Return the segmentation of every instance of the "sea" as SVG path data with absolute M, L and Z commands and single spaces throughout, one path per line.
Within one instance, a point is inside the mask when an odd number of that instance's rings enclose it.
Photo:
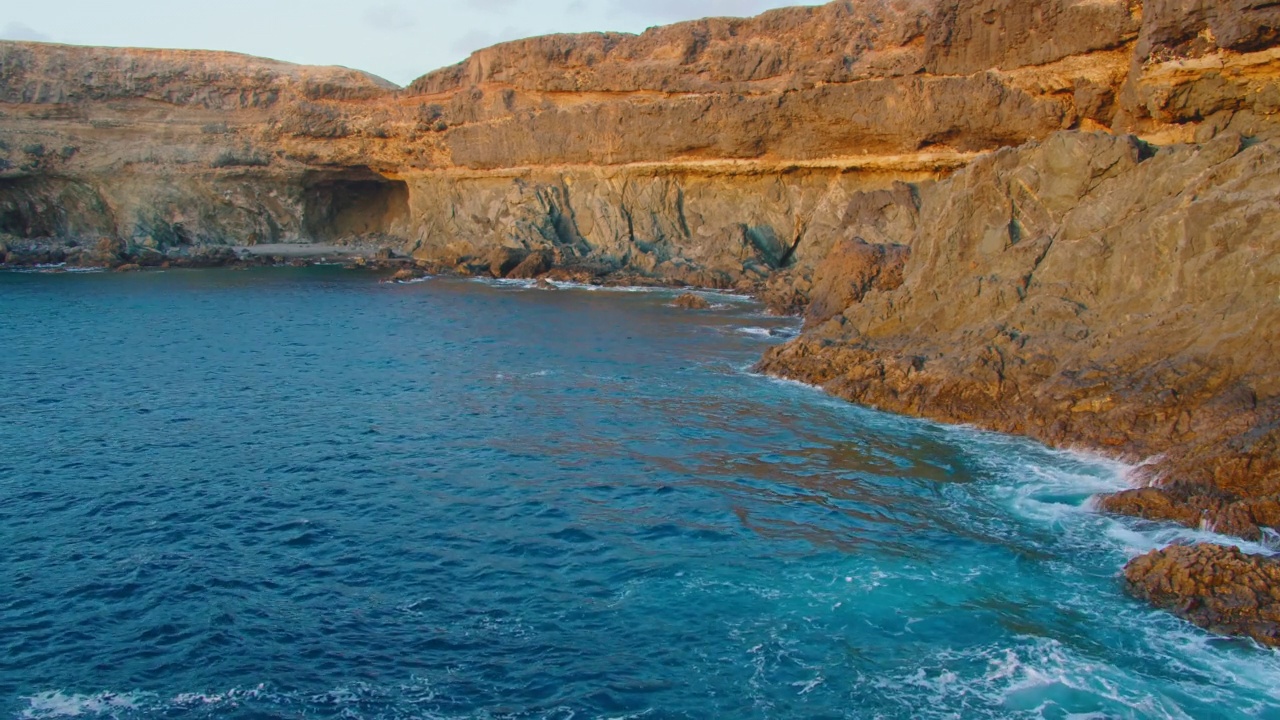
M 1129 467 L 1115 460 L 981 431 L 886 414 L 752 372 L 754 361 L 800 328 L 746 298 L 708 293 L 710 311 L 676 310 L 672 291 L 433 279 L 395 284 L 370 272 L 316 267 L 114 273 L 3 272 L 0 281 L 0 718 L 425 718 L 429 719 L 828 718 L 1280 718 L 1280 654 L 1245 640 L 1216 637 L 1127 596 L 1119 573 L 1127 559 L 1173 541 L 1224 537 L 1097 513 L 1090 498 L 1126 486 Z

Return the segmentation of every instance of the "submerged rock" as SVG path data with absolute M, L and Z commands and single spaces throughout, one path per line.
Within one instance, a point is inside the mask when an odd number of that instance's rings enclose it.
M 1245 554 L 1237 548 L 1211 544 L 1193 546 L 1175 545 L 1154 551 L 1130 561 L 1123 574 L 1131 592 L 1158 607 L 1171 611 L 1201 627 L 1220 634 L 1246 636 L 1270 646 L 1280 647 L 1280 558 Z

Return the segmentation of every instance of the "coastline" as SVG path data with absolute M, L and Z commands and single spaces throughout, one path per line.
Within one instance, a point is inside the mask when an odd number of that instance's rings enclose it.
M 836 2 L 820 7 L 783 9 L 751 19 L 708 19 L 627 35 L 552 36 L 501 44 L 399 89 L 354 71 L 290 66 L 245 56 L 1 42 L 0 261 L 10 266 L 136 270 L 334 263 L 409 280 L 435 275 L 568 283 L 705 288 L 753 295 L 777 312 L 805 317 L 802 335 L 762 358 L 759 371 L 812 383 L 846 401 L 1144 460 L 1134 488 L 1098 500 L 1102 510 L 1263 541 L 1280 528 L 1280 380 L 1272 350 L 1280 332 L 1280 203 L 1280 15 L 1275 8 L 1128 2 Z M 1280 634 L 1226 616 L 1241 611 L 1280 629 L 1280 580 L 1213 548 L 1158 551 L 1131 579 L 1136 595 L 1202 623 L 1280 645 Z

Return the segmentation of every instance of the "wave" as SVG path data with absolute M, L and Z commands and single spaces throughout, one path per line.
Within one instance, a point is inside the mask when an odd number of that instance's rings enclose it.
M 915 718 L 958 717 L 956 709 L 961 707 L 966 718 L 1047 717 L 1101 718 L 1163 718 L 1187 720 L 1191 717 L 1169 698 L 1153 696 L 1131 686 L 1127 672 L 1094 658 L 1084 657 L 1056 640 L 1024 636 L 1017 647 L 993 646 L 962 651 L 942 650 L 923 658 L 917 667 L 907 673 L 875 681 L 877 687 L 890 702 L 910 708 Z
M 53 690 L 22 698 L 26 705 L 17 716 L 26 720 L 56 720 L 81 717 L 168 717 L 173 716 L 220 717 L 236 710 L 258 706 L 270 716 L 275 716 L 281 709 L 294 710 L 298 716 L 320 713 L 326 716 L 338 711 L 341 717 L 363 717 L 371 705 L 386 709 L 377 717 L 420 718 L 427 720 L 461 720 L 475 715 L 443 715 L 422 706 L 435 700 L 435 691 L 425 679 L 415 677 L 404 683 L 384 686 L 365 683 L 353 683 L 322 692 L 295 692 L 271 690 L 265 683 L 246 689 L 235 688 L 224 691 L 194 691 L 171 694 L 144 692 L 79 694 Z
M 28 706 L 20 712 L 19 717 L 37 720 L 102 715 L 117 715 L 123 712 L 137 711 L 152 702 L 153 696 L 140 693 L 121 693 L 105 692 L 92 695 L 69 694 L 59 690 L 55 690 L 24 698 Z
M 102 267 L 91 267 L 69 266 L 65 263 L 53 263 L 49 264 L 40 264 L 29 266 L 4 268 L 5 271 L 25 274 L 40 273 L 48 273 L 53 271 L 57 271 L 80 274 L 97 273 L 106 272 L 107 269 Z

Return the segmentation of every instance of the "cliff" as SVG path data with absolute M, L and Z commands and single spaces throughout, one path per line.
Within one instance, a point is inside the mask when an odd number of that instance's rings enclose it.
M 1259 538 L 1280 524 L 1279 399 L 1275 362 L 1279 301 L 1280 7 L 1256 0 L 839 0 L 820 7 L 789 8 L 746 19 L 715 18 L 627 34 L 553 35 L 499 45 L 402 87 L 342 68 L 310 68 L 222 53 L 99 49 L 0 42 L 0 231 L 7 262 L 148 263 L 234 260 L 228 246 L 340 242 L 387 248 L 438 270 L 735 287 L 807 316 L 805 333 L 761 362 L 768 372 L 814 382 L 843 397 L 901 412 L 968 423 L 1147 461 L 1140 476 L 1150 487 L 1101 500 L 1105 509 Z

